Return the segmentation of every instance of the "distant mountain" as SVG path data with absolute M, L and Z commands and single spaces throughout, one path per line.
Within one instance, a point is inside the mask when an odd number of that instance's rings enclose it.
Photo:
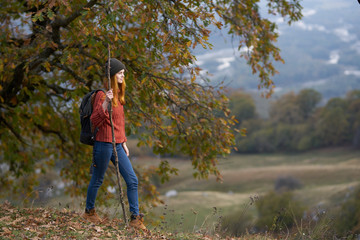
M 281 94 L 291 91 L 298 91 L 304 88 L 312 88 L 320 92 L 326 100 L 332 97 L 343 97 L 350 89 L 360 89 L 360 28 L 358 24 L 360 17 L 360 4 L 355 0 L 305 0 L 301 2 L 303 8 L 303 19 L 290 26 L 280 17 L 272 19 L 278 23 L 278 31 L 280 35 L 277 45 L 281 50 L 281 56 L 285 59 L 285 64 L 277 63 L 276 68 L 280 73 L 273 78 L 276 86 L 276 94 Z M 225 30 L 214 30 L 209 42 L 214 45 L 213 50 L 196 49 L 195 53 L 200 67 L 212 74 L 210 78 L 214 84 L 222 81 L 230 87 L 243 89 L 247 91 L 257 91 L 258 79 L 251 74 L 249 67 L 237 52 L 237 41 L 226 34 Z

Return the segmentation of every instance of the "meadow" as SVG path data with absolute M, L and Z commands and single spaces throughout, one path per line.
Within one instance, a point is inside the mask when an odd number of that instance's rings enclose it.
M 213 176 L 206 180 L 197 180 L 192 177 L 193 170 L 189 161 L 181 159 L 167 159 L 171 164 L 179 169 L 179 175 L 172 177 L 170 181 L 160 186 L 159 190 L 165 204 L 149 210 L 149 215 L 154 218 L 162 216 L 162 228 L 193 232 L 199 230 L 210 232 L 216 227 L 216 223 L 220 218 L 236 211 L 247 212 L 256 217 L 256 210 L 252 199 L 259 197 L 274 189 L 276 180 L 281 177 L 291 177 L 301 182 L 301 189 L 294 190 L 295 198 L 311 208 L 329 209 L 340 204 L 360 182 L 360 150 L 348 148 L 328 148 L 300 153 L 247 154 L 234 154 L 219 160 L 219 168 L 223 177 L 223 182 L 217 182 Z M 139 158 L 135 162 L 142 165 L 155 165 L 160 160 Z
M 25 238 L 38 239 L 47 238 L 58 239 L 67 238 L 86 239 L 90 238 L 141 239 L 231 239 L 223 231 L 220 224 L 228 215 L 239 214 L 245 223 L 250 216 L 254 225 L 258 215 L 256 204 L 264 195 L 275 189 L 276 181 L 282 177 L 294 179 L 301 184 L 300 188 L 293 190 L 294 198 L 308 209 L 316 209 L 320 212 L 327 213 L 343 204 L 360 183 L 360 149 L 342 148 L 330 148 L 297 153 L 247 154 L 232 154 L 225 158 L 219 159 L 218 166 L 223 177 L 223 182 L 217 182 L 214 176 L 206 180 L 194 179 L 191 164 L 188 159 L 174 158 L 164 158 L 174 167 L 179 169 L 178 176 L 173 176 L 170 181 L 159 185 L 158 189 L 164 204 L 145 210 L 146 225 L 150 231 L 140 234 L 125 228 L 122 219 L 119 219 L 120 208 L 115 199 L 109 201 L 107 206 L 99 206 L 98 210 L 102 216 L 107 216 L 109 220 L 99 226 L 86 223 L 80 218 L 82 198 L 74 198 L 70 200 L 68 196 L 47 198 L 46 205 L 29 202 L 28 208 L 19 203 L 17 208 L 5 202 L 0 207 L 0 238 L 9 239 L 21 239 Z M 234 239 L 325 239 L 333 238 L 332 232 L 324 237 L 323 232 L 330 231 L 332 227 L 326 219 L 313 227 L 305 230 L 305 224 L 297 227 L 293 232 L 268 232 L 252 233 L 250 227 L 248 233 Z M 139 167 L 156 166 L 162 158 L 157 157 L 139 156 L 133 159 L 135 168 Z M 292 211 L 302 207 L 294 205 Z M 159 184 L 158 179 L 154 178 L 155 183 Z M 24 231 L 21 226 L 27 226 Z

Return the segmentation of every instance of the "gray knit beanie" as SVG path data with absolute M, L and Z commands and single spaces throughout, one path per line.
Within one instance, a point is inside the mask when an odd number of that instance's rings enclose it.
M 114 76 L 115 74 L 124 69 L 126 69 L 124 64 L 115 58 L 111 58 L 110 61 L 110 77 Z M 105 74 L 108 78 L 108 61 L 106 61 L 105 66 Z

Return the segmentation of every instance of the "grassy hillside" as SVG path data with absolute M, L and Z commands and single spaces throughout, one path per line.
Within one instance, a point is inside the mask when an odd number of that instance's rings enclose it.
M 79 213 L 65 208 L 61 210 L 54 208 L 18 208 L 12 206 L 6 202 L 0 205 L 0 239 L 71 239 L 138 239 L 182 239 L 203 240 L 220 239 L 220 237 L 208 236 L 204 234 L 194 233 L 189 234 L 183 233 L 174 233 L 165 231 L 135 231 L 132 229 L 124 226 L 122 220 L 116 219 L 109 219 L 98 225 L 91 224 L 83 220 L 79 217 Z M 231 238 L 234 239 L 264 239 L 261 235 L 248 238 Z
M 346 148 L 337 148 L 333 149 L 326 149 L 296 154 L 267 154 L 245 155 L 232 155 L 225 159 L 220 160 L 219 167 L 223 176 L 223 182 L 219 183 L 212 177 L 207 180 L 197 180 L 192 177 L 192 171 L 190 163 L 186 161 L 171 160 L 171 164 L 179 168 L 180 174 L 161 187 L 160 191 L 163 195 L 163 199 L 166 204 L 166 210 L 163 206 L 153 209 L 155 215 L 167 215 L 169 226 L 178 227 L 181 220 L 179 216 L 183 215 L 187 220 L 182 227 L 184 231 L 192 231 L 198 228 L 212 227 L 219 217 L 224 216 L 237 210 L 243 209 L 256 216 L 255 206 L 249 206 L 252 197 L 262 195 L 273 189 L 276 180 L 280 177 L 292 177 L 302 183 L 302 188 L 295 191 L 295 197 L 309 207 L 321 206 L 325 208 L 330 208 L 340 203 L 351 190 L 360 183 L 359 171 L 360 167 L 360 151 Z M 171 190 L 177 190 L 177 196 L 166 197 L 165 194 Z M 217 214 L 213 213 L 213 208 L 217 208 Z M 141 164 L 151 164 L 149 161 Z
M 236 212 L 256 218 L 257 214 L 253 199 L 274 189 L 274 183 L 279 177 L 288 176 L 298 180 L 303 187 L 294 191 L 295 197 L 309 208 L 330 209 L 342 203 L 347 195 L 360 183 L 359 171 L 360 167 L 360 150 L 344 148 L 326 149 L 296 154 L 279 153 L 275 154 L 231 155 L 227 158 L 219 160 L 219 167 L 223 176 L 223 182 L 219 183 L 212 177 L 207 180 L 197 180 L 192 177 L 193 170 L 188 160 L 168 159 L 173 166 L 179 168 L 179 176 L 174 177 L 158 189 L 165 204 L 148 210 L 145 217 L 146 224 L 151 233 L 138 233 L 124 227 L 122 220 L 116 218 L 118 209 L 107 207 L 98 207 L 101 216 L 107 216 L 107 221 L 98 226 L 93 225 L 83 221 L 80 217 L 81 211 L 76 203 L 60 206 L 58 198 L 41 208 L 28 208 L 14 207 L 6 203 L 0 204 L 0 239 L 136 239 L 230 239 L 223 236 L 218 235 L 221 219 Z M 160 159 L 138 157 L 133 164 L 143 166 L 156 165 Z M 246 234 L 241 238 L 233 239 L 272 239 L 267 235 L 258 235 Z M 177 190 L 173 196 L 165 196 L 171 190 Z
M 160 190 L 163 194 L 170 189 L 174 189 L 178 191 L 218 191 L 224 193 L 228 192 L 253 194 L 272 189 L 277 178 L 283 176 L 291 176 L 300 180 L 303 184 L 305 189 L 323 186 L 330 186 L 347 183 L 347 184 L 359 182 L 360 156 L 360 151 L 343 148 L 317 150 L 304 153 L 280 154 L 236 154 L 232 155 L 227 158 L 219 160 L 219 167 L 224 179 L 222 183 L 216 182 L 215 178 L 211 177 L 207 180 L 197 180 L 192 177 L 192 169 L 189 161 L 170 160 L 171 164 L 179 169 L 179 176 L 175 176 L 167 183 L 161 186 Z

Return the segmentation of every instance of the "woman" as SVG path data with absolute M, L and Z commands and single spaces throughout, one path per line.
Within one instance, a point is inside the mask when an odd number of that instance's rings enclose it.
M 115 156 L 113 152 L 112 138 L 112 134 L 108 109 L 110 101 L 112 102 L 112 115 L 119 165 L 119 170 L 125 181 L 127 186 L 127 193 L 131 216 L 130 226 L 136 228 L 145 230 L 142 216 L 139 212 L 138 195 L 138 181 L 129 159 L 129 151 L 126 144 L 125 127 L 125 122 L 123 106 L 125 103 L 125 81 L 124 77 L 125 67 L 118 59 L 110 58 L 110 69 L 111 89 L 106 92 L 98 91 L 95 97 L 93 108 L 93 112 L 90 119 L 93 126 L 98 129 L 95 138 L 95 142 L 93 148 L 93 174 L 88 188 L 85 213 L 83 215 L 84 218 L 94 223 L 99 223 L 102 221 L 95 211 L 95 202 L 98 189 L 103 184 L 104 175 L 110 160 L 115 164 Z M 106 63 L 106 72 L 107 68 L 108 63 Z

